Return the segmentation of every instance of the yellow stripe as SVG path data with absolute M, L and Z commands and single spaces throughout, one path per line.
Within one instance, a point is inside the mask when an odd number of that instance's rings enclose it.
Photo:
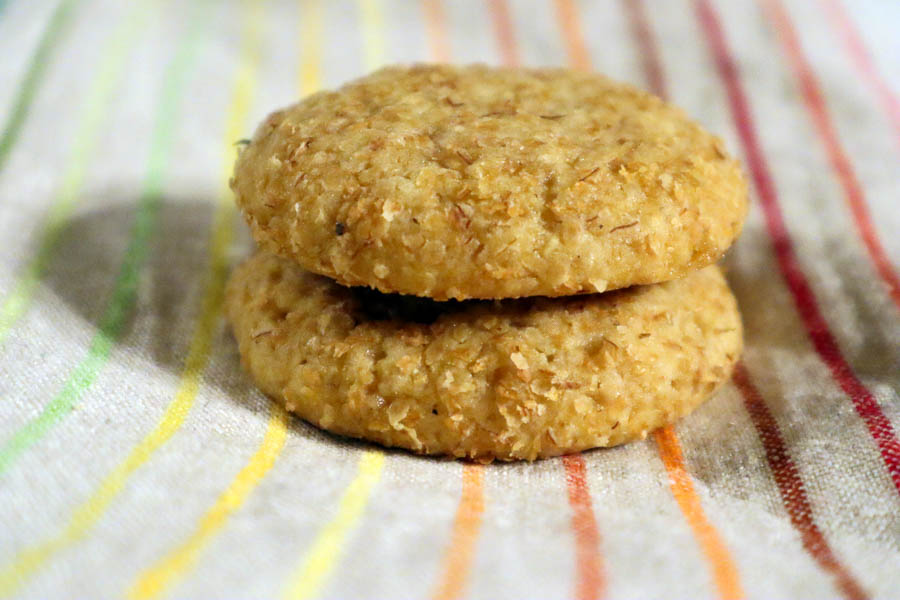
M 81 539 L 102 516 L 115 497 L 121 492 L 132 473 L 144 464 L 158 448 L 168 440 L 181 425 L 193 402 L 195 396 L 183 386 L 155 429 L 140 442 L 120 465 L 107 476 L 89 499 L 77 508 L 64 530 L 56 537 L 40 545 L 22 552 L 10 568 L 5 570 L 0 575 L 0 594 L 4 594 L 9 590 L 30 575 L 54 554 Z
M 358 473 L 345 491 L 340 501 L 337 514 L 318 534 L 305 558 L 290 581 L 283 598 L 294 600 L 300 600 L 314 597 L 318 592 L 340 557 L 343 544 L 348 534 L 356 525 L 363 513 L 374 486 L 378 481 L 383 468 L 384 458 L 383 453 L 370 451 L 363 454 L 359 462 Z
M 384 63 L 384 46 L 383 25 L 380 7 L 380 0 L 359 0 L 362 17 L 365 59 L 367 69 L 371 71 L 376 69 Z
M 318 91 L 321 84 L 320 68 L 321 60 L 321 48 L 322 14 L 321 0 L 305 0 L 301 5 L 301 46 L 302 58 L 300 72 L 300 80 L 299 84 L 301 96 L 305 96 Z
M 103 515 L 116 496 L 121 492 L 130 476 L 150 459 L 154 452 L 180 428 L 196 397 L 201 376 L 209 357 L 212 338 L 222 300 L 225 275 L 225 253 L 231 240 L 232 203 L 227 184 L 235 157 L 234 141 L 240 138 L 254 85 L 254 79 L 259 50 L 260 11 L 254 2 L 255 9 L 246 20 L 247 28 L 240 54 L 240 63 L 226 130 L 223 188 L 216 216 L 209 254 L 209 274 L 202 302 L 201 317 L 196 325 L 178 390 L 157 426 L 134 447 L 125 460 L 116 467 L 101 483 L 94 493 L 76 509 L 66 526 L 58 536 L 20 553 L 12 564 L 0 573 L 0 593 L 13 590 L 26 578 L 57 552 L 81 539 Z
M 226 127 L 223 187 L 216 210 L 208 258 L 208 276 L 199 319 L 196 325 L 175 401 L 158 427 L 164 442 L 179 428 L 196 397 L 203 372 L 209 360 L 212 337 L 220 316 L 227 273 L 226 252 L 232 241 L 234 208 L 228 183 L 236 156 L 235 141 L 241 138 L 247 121 L 259 61 L 262 12 L 260 0 L 245 0 L 243 20 L 245 26 L 234 93 Z M 268 472 L 284 444 L 288 418 L 281 407 L 274 407 L 264 440 L 255 454 L 203 518 L 194 534 L 184 543 L 152 567 L 142 572 L 128 593 L 131 598 L 147 598 L 159 596 L 178 578 L 184 576 L 211 537 L 224 525 L 229 515 L 241 506 L 258 481 Z
M 127 594 L 127 598 L 142 599 L 159 597 L 194 566 L 201 552 L 227 521 L 228 517 L 242 506 L 250 494 L 274 464 L 285 443 L 288 417 L 283 408 L 273 404 L 273 411 L 264 440 L 254 455 L 212 507 L 203 517 L 194 533 L 182 544 L 152 567 L 142 573 Z
M 286 436 L 288 416 L 281 406 L 273 404 L 273 412 L 266 435 L 259 449 L 203 518 L 190 538 L 154 566 L 140 574 L 128 594 L 129 598 L 152 598 L 161 596 L 177 579 L 183 578 L 194 565 L 203 549 L 227 521 L 228 517 L 242 506 L 248 497 L 271 468 L 283 448 Z M 319 47 L 321 24 L 321 6 L 319 0 L 309 0 L 305 5 L 310 15 L 304 19 L 305 26 L 302 33 L 304 60 L 301 72 L 301 89 L 304 94 L 313 92 L 319 85 Z M 224 250 L 231 239 L 230 221 L 233 215 L 233 206 L 229 198 L 224 205 L 220 206 L 221 228 L 217 227 L 217 233 L 221 232 L 223 243 L 220 264 L 211 263 L 211 269 L 222 277 L 217 296 L 204 312 L 215 318 L 220 312 L 225 275 Z M 237 139 L 244 119 L 232 121 L 235 133 L 230 139 L 231 144 Z M 257 34 L 254 38 L 258 49 L 258 25 L 253 28 Z M 235 157 L 233 153 L 227 167 L 229 172 Z M 259 21 L 259 12 L 254 10 L 254 20 Z M 247 90 L 253 89 L 247 76 Z
M 218 531 L 223 527 L 231 513 L 238 509 L 272 467 L 283 447 L 286 436 L 288 415 L 281 406 L 273 404 L 273 414 L 264 440 L 257 452 L 203 518 L 191 537 L 157 564 L 140 575 L 128 593 L 129 598 L 139 599 L 159 597 L 178 579 L 182 579 L 194 565 L 201 552 Z M 303 4 L 304 10 L 302 44 L 303 58 L 300 77 L 301 94 L 305 95 L 314 92 L 320 86 L 320 75 L 321 5 L 320 0 L 308 0 Z M 219 212 L 227 212 L 225 221 L 230 222 L 233 212 L 231 201 Z M 222 300 L 221 291 L 216 301 L 214 315 L 218 314 Z M 243 121 L 232 122 L 237 132 Z M 222 227 L 229 234 L 226 243 L 230 242 L 231 228 Z M 222 279 L 222 290 L 225 276 L 223 252 Z M 228 166 L 229 172 L 235 156 L 233 154 Z M 231 142 L 239 137 L 237 133 L 230 138 Z
M 366 452 L 360 457 L 357 475 L 342 495 L 336 515 L 317 535 L 305 557 L 289 580 L 283 597 L 297 600 L 314 597 L 328 578 L 339 560 L 345 539 L 361 518 L 375 485 L 379 479 L 384 465 L 384 455 L 379 452 Z M 364 26 L 366 60 L 369 70 L 378 67 L 383 59 L 382 23 L 379 14 L 379 8 L 374 0 L 361 0 Z M 318 49 L 305 44 L 303 63 L 301 67 L 301 86 L 304 94 L 313 92 L 319 85 L 317 63 L 314 67 L 310 62 L 319 60 Z M 317 40 L 321 26 L 321 14 L 318 0 L 306 0 L 304 19 L 304 33 L 307 40 Z

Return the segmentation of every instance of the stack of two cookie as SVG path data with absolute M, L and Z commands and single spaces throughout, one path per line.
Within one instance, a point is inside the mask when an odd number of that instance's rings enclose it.
M 599 76 L 562 70 L 519 70 L 482 67 L 419 66 L 386 68 L 335 91 L 318 94 L 268 117 L 238 159 L 232 187 L 261 250 L 236 270 L 228 286 L 226 305 L 245 365 L 263 391 L 306 420 L 333 432 L 425 453 L 490 460 L 532 459 L 627 442 L 690 412 L 728 378 L 743 346 L 737 304 L 715 263 L 738 236 L 746 210 L 746 186 L 736 162 L 725 154 L 720 143 L 677 109 L 644 92 Z

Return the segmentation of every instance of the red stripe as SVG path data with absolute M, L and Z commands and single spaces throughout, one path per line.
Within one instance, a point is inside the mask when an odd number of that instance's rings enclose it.
M 751 381 L 743 364 L 739 363 L 735 369 L 734 382 L 743 394 L 746 406 L 763 444 L 767 460 L 779 490 L 784 505 L 796 530 L 800 533 L 804 547 L 823 568 L 834 576 L 837 585 L 848 600 L 861 600 L 867 597 L 862 588 L 845 567 L 837 559 L 815 522 L 802 480 L 796 467 L 788 453 L 778 427 Z M 653 91 L 663 97 L 667 96 L 664 76 L 658 50 L 651 32 L 642 0 L 623 0 L 634 37 L 638 44 L 648 80 Z
M 835 127 L 828 114 L 822 91 L 803 52 L 799 39 L 788 14 L 779 0 L 764 0 L 763 4 L 781 39 L 794 72 L 799 81 L 805 104 L 825 147 L 830 163 L 839 180 L 858 231 L 880 276 L 885 283 L 896 306 L 900 309 L 900 280 L 879 240 L 866 204 L 863 190 L 848 158 L 839 141 Z
M 640 51 L 639 53 L 645 77 L 653 93 L 664 98 L 668 96 L 667 86 L 659 57 L 660 55 L 655 39 L 651 32 L 644 5 L 643 0 L 622 0 L 623 5 L 628 21 L 632 36 L 637 43 Z
M 575 594 L 576 600 L 596 600 L 603 595 L 604 581 L 599 550 L 600 538 L 593 511 L 591 498 L 586 479 L 586 467 L 582 455 L 563 456 L 570 505 L 572 509 L 572 526 L 576 540 L 576 550 L 577 580 Z
M 698 0 L 696 4 L 699 20 L 712 50 L 718 72 L 726 88 L 733 117 L 761 205 L 779 267 L 815 349 L 829 369 L 834 379 L 851 400 L 857 412 L 865 423 L 880 452 L 885 465 L 896 488 L 900 494 L 900 445 L 893 428 L 871 393 L 854 374 L 839 348 L 823 317 L 807 280 L 800 267 L 784 222 L 772 177 L 761 150 L 751 113 L 717 15 L 708 0 Z
M 767 461 L 772 472 L 784 506 L 795 529 L 800 533 L 803 546 L 822 568 L 833 576 L 843 596 L 849 600 L 863 600 L 868 597 L 866 593 L 850 572 L 837 558 L 815 521 L 805 487 L 796 466 L 788 452 L 784 441 L 773 417 L 759 393 L 751 381 L 743 364 L 738 364 L 733 375 L 734 382 L 743 395 L 746 408 L 757 430 L 763 445 Z
M 572 509 L 572 524 L 576 545 L 576 580 L 575 599 L 580 600 L 595 600 L 603 596 L 604 580 L 601 557 L 599 549 L 600 537 L 593 510 L 591 497 L 586 479 L 586 466 L 583 458 L 580 454 L 563 457 L 570 505 Z M 503 61 L 506 66 L 518 66 L 520 62 L 506 0 L 490 0 L 491 15 L 501 48 Z M 572 11 L 569 15 L 570 24 L 577 24 Z
M 898 144 L 900 144 L 900 100 L 878 72 L 870 54 L 865 47 L 861 38 L 838 0 L 824 0 L 825 12 L 841 35 L 857 68 L 878 97 L 888 115 L 895 132 Z

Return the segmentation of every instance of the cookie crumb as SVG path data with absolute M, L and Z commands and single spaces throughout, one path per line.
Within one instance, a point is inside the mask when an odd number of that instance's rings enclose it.
M 522 354 L 518 352 L 515 352 L 510 355 L 511 360 L 518 369 L 523 370 L 528 369 L 528 362 Z
M 385 220 L 389 222 L 393 221 L 395 215 L 397 215 L 400 211 L 400 207 L 398 203 L 389 200 L 384 203 L 382 209 L 382 215 Z
M 608 287 L 608 281 L 600 279 L 598 279 L 590 282 L 590 283 L 594 288 L 597 293 L 601 293 L 606 291 Z

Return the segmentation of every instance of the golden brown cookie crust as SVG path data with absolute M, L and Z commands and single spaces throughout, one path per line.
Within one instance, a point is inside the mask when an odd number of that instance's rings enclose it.
M 675 281 L 603 294 L 568 298 L 442 303 L 343 287 L 271 254 L 259 252 L 235 271 L 227 287 L 226 310 L 240 347 L 243 364 L 264 391 L 303 418 L 329 431 L 424 453 L 499 460 L 532 459 L 622 443 L 643 436 L 691 411 L 728 378 L 742 347 L 742 330 L 736 303 L 718 267 L 712 266 Z
M 715 262 L 739 234 L 746 210 L 746 185 L 737 163 L 725 153 L 721 142 L 685 116 L 682 111 L 645 92 L 598 75 L 555 69 L 431 66 L 388 67 L 334 91 L 319 93 L 268 117 L 238 159 L 232 186 L 243 213 L 261 246 L 346 285 L 366 285 L 384 291 L 447 299 L 569 295 L 670 280 Z

